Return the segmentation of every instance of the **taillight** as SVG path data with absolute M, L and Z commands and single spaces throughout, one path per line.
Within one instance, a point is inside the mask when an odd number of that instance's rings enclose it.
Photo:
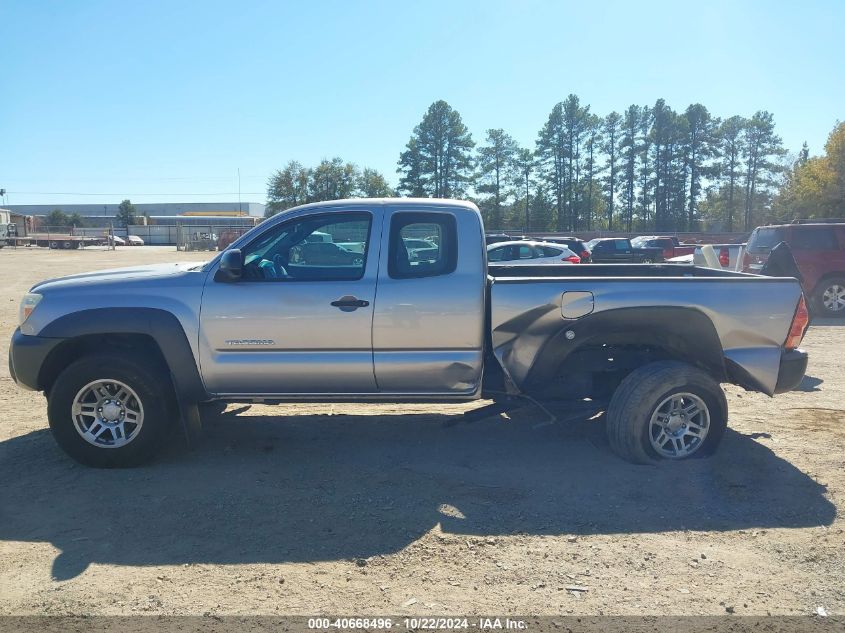
M 726 247 L 721 247 L 719 255 L 719 260 L 720 264 L 724 269 L 730 265 L 730 260 L 729 249 Z
M 585 250 L 580 253 L 581 260 L 587 260 L 589 259 L 591 254 L 589 251 Z
M 803 293 L 799 300 L 790 328 L 789 333 L 783 346 L 788 350 L 796 349 L 800 345 L 809 322 L 809 315 Z
M 567 261 L 573 264 L 577 264 L 581 263 L 581 258 L 578 256 L 574 255 L 566 257 L 561 260 L 563 261 Z

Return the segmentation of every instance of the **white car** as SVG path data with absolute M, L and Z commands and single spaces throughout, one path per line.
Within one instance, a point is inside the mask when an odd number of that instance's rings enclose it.
M 144 242 L 142 238 L 133 235 L 129 235 L 126 239 L 127 246 L 143 246 Z
M 112 244 L 116 246 L 122 246 L 126 245 L 126 241 L 122 238 L 116 235 L 111 236 L 106 236 L 105 241 L 106 244 Z
M 581 257 L 561 244 L 538 241 L 520 240 L 514 241 L 491 243 L 487 248 L 488 263 L 494 264 L 517 265 L 569 265 L 581 263 Z

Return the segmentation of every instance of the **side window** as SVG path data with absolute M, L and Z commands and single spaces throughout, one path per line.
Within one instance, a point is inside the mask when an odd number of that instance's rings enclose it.
M 397 279 L 427 277 L 447 274 L 453 272 L 457 265 L 457 228 L 454 216 L 443 213 L 411 212 L 402 212 L 393 214 L 391 221 L 389 249 L 388 273 L 391 278 Z
M 488 261 L 493 262 L 498 262 L 503 261 L 505 254 L 505 247 L 498 247 L 488 251 Z
M 522 260 L 525 259 L 531 259 L 536 257 L 533 250 L 530 246 L 524 245 L 520 245 L 518 248 L 518 259 Z
M 546 257 L 554 257 L 559 255 L 563 252 L 559 249 L 557 249 L 550 247 L 538 247 L 542 254 L 539 256 Z
M 339 281 L 360 279 L 364 273 L 372 217 L 368 212 L 358 213 L 331 213 L 298 218 L 281 224 L 262 235 L 242 249 L 244 260 L 243 279 L 247 281 Z
M 626 251 L 630 249 L 629 243 L 625 240 L 614 240 L 615 248 L 618 251 Z
M 790 245 L 794 250 L 813 251 L 825 251 L 838 250 L 838 246 L 835 233 L 832 228 L 805 228 L 793 227 L 792 238 Z

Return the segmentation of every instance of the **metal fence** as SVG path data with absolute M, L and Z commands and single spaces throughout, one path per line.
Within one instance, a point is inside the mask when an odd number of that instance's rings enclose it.
M 253 227 L 246 226 L 218 225 L 202 225 L 192 224 L 190 225 L 178 225 L 174 227 L 160 227 L 175 229 L 175 242 L 177 250 L 188 251 L 210 251 L 223 250 L 234 241 Z

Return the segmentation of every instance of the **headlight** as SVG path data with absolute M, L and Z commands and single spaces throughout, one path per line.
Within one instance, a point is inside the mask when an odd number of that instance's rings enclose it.
M 42 298 L 42 295 L 35 293 L 28 293 L 22 299 L 19 310 L 19 325 L 23 324 L 31 314 Z

